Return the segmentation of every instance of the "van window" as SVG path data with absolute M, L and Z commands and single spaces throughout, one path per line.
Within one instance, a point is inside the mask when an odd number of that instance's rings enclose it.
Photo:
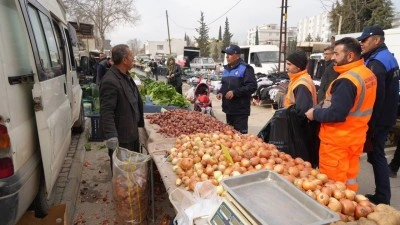
M 279 59 L 279 52 L 275 51 L 265 51 L 261 52 L 251 53 L 250 59 L 250 63 L 254 64 L 255 54 L 257 54 L 258 58 L 261 64 L 262 63 L 278 63 Z
M 52 28 L 51 23 L 49 18 L 41 12 L 29 5 L 28 12 L 30 19 L 38 50 L 40 58 L 41 63 L 43 68 L 46 72 L 46 77 L 40 76 L 39 78 L 41 81 L 52 78 L 58 76 L 62 74 L 61 70 L 60 59 L 55 37 Z
M 26 30 L 24 22 L 19 15 L 15 2 L 15 0 L 0 0 L 0 39 L 3 43 L 1 51 L 4 56 L 2 59 L 5 66 L 3 68 L 6 76 L 13 77 L 31 74 L 33 73 L 29 58 L 29 51 L 26 49 L 30 49 L 29 43 L 26 38 Z
M 64 29 L 65 33 L 66 33 L 66 37 L 68 45 L 69 49 L 68 47 L 70 57 L 71 61 L 70 59 L 72 70 L 76 70 L 76 66 L 73 48 L 72 45 L 73 45 L 71 39 L 72 41 L 72 39 L 68 30 L 69 29 Z

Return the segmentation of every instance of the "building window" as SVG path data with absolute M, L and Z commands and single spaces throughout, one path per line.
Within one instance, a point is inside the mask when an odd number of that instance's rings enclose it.
M 157 45 L 157 50 L 164 50 L 164 46 L 162 45 Z

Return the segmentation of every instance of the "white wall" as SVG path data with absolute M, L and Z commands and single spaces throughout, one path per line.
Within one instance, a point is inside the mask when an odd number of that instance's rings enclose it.
M 306 17 L 300 20 L 298 24 L 298 28 L 297 41 L 300 42 L 304 42 L 307 37 L 309 33 L 315 42 L 316 37 L 318 36 L 322 38 L 322 42 L 325 42 L 330 39 L 330 38 L 332 34 L 330 31 L 330 25 L 329 14 L 327 13 L 323 13 L 321 14 L 316 16 Z
M 153 57 L 154 59 L 155 54 L 159 53 L 162 54 L 168 54 L 170 53 L 169 48 L 169 44 L 167 40 L 165 41 L 147 41 L 145 44 L 145 54 L 150 54 L 152 59 Z M 171 39 L 171 53 L 177 55 L 183 55 L 183 50 L 186 43 L 183 39 Z

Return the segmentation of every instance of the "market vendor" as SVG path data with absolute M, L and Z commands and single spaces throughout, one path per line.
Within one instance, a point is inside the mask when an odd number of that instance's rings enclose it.
M 300 51 L 296 51 L 288 56 L 286 60 L 286 69 L 288 73 L 290 80 L 287 93 L 285 99 L 284 103 L 284 107 L 286 108 L 296 103 L 295 107 L 299 114 L 299 115 L 303 115 L 309 109 L 313 107 L 317 103 L 316 90 L 315 86 L 311 77 L 308 73 L 306 69 L 308 61 L 306 56 L 304 52 Z
M 312 108 L 307 111 L 306 115 L 309 120 L 315 120 L 321 123 L 319 136 L 321 141 L 319 152 L 319 164 L 320 172 L 328 175 L 328 178 L 346 183 L 347 188 L 357 192 L 358 186 L 356 179 L 360 168 L 360 157 L 362 153 L 368 127 L 368 122 L 371 116 L 376 94 L 377 81 L 375 75 L 364 65 L 364 61 L 361 57 L 361 47 L 357 40 L 353 38 L 346 37 L 335 42 L 333 61 L 334 59 L 334 70 L 340 74 L 337 79 L 332 82 L 327 90 L 325 99 L 321 108 Z

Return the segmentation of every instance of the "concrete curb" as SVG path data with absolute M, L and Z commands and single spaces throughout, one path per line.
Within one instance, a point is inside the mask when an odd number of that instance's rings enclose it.
M 83 164 L 85 155 L 85 151 L 84 144 L 87 143 L 89 131 L 91 127 L 90 123 L 90 119 L 85 119 L 85 130 L 81 134 L 79 138 L 76 150 L 72 161 L 70 173 L 69 173 L 67 185 L 66 185 L 62 200 L 66 205 L 66 221 L 68 225 L 72 225 L 73 224 L 76 202 L 78 197 L 83 167 Z

